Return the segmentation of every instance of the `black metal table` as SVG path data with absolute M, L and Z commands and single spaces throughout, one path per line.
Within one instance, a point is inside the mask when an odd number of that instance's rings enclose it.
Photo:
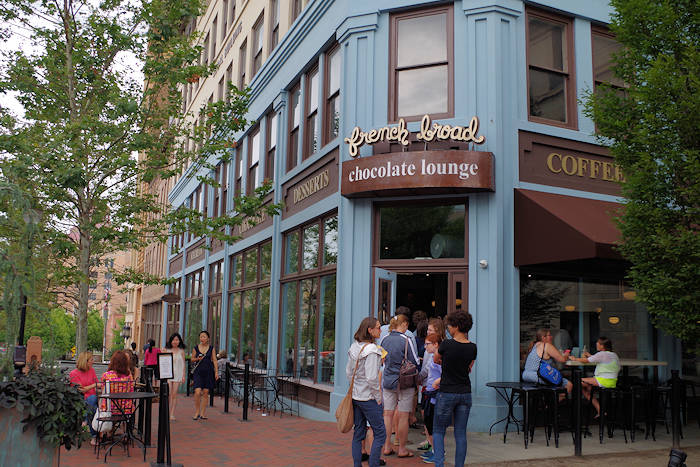
M 508 427 L 511 423 L 515 424 L 519 434 L 519 427 L 521 420 L 517 419 L 514 414 L 514 407 L 516 402 L 523 399 L 524 411 L 524 416 L 522 421 L 523 427 L 525 449 L 528 445 L 529 433 L 529 416 L 530 394 L 541 391 L 542 388 L 533 383 L 519 382 L 487 382 L 486 386 L 494 388 L 499 396 L 508 404 L 508 413 L 505 417 L 493 423 L 488 431 L 490 435 L 494 426 L 502 422 L 506 422 L 504 429 L 504 444 L 506 441 Z
M 133 412 L 127 413 L 126 409 L 126 403 L 112 403 L 111 406 L 113 413 L 115 408 L 118 413 L 126 422 L 126 427 L 123 435 L 117 439 L 115 438 L 105 452 L 105 464 L 108 455 L 114 446 L 122 442 L 126 442 L 127 450 L 127 455 L 129 455 L 128 447 L 130 442 L 136 441 L 142 445 L 144 463 L 146 458 L 146 445 L 143 440 L 134 435 L 132 431 L 134 414 L 136 413 L 135 404 L 133 404 Z M 118 392 L 114 393 L 104 393 L 99 396 L 100 399 L 107 399 L 111 401 L 127 401 L 125 400 L 137 401 L 156 398 L 157 394 L 153 392 Z

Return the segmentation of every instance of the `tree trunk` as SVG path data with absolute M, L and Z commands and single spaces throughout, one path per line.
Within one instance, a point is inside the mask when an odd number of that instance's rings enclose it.
M 79 264 L 80 270 L 83 276 L 79 284 L 79 297 L 78 306 L 76 314 L 76 356 L 87 350 L 87 334 L 88 332 L 87 325 L 88 298 L 90 277 L 90 251 L 91 243 L 89 238 L 84 233 L 80 233 L 80 249 Z

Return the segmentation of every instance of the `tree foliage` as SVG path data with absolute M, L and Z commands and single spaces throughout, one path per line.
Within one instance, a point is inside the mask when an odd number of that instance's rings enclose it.
M 116 0 L 97 2 L 26 0 L 0 0 L 0 35 L 21 34 L 34 46 L 5 53 L 0 69 L 0 93 L 14 92 L 25 111 L 24 118 L 0 109 L 0 171 L 23 170 L 35 203 L 41 206 L 46 222 L 46 251 L 60 259 L 51 278 L 58 288 L 76 284 L 76 346 L 79 353 L 88 347 L 88 291 L 90 273 L 107 254 L 138 248 L 154 240 L 165 241 L 169 233 L 190 232 L 232 242 L 233 227 L 265 210 L 269 214 L 277 213 L 277 206 L 265 202 L 270 183 L 236 202 L 236 213 L 209 219 L 192 209 L 167 210 L 147 188 L 149 183 L 180 176 L 197 176 L 202 182 L 217 185 L 211 177 L 199 175 L 221 160 L 229 160 L 233 136 L 246 128 L 247 91 L 231 89 L 231 98 L 182 115 L 182 86 L 210 75 L 216 66 L 200 62 L 202 47 L 197 44 L 198 34 L 183 35 L 184 26 L 204 10 L 201 0 Z M 117 282 L 158 283 L 165 279 L 148 276 L 141 271 L 127 270 L 114 275 Z
M 611 152 L 624 171 L 623 193 L 627 201 L 618 222 L 622 235 L 621 253 L 632 263 L 629 275 L 639 300 L 646 304 L 654 324 L 672 335 L 690 342 L 700 342 L 700 3 L 694 0 L 611 0 L 615 10 L 610 27 L 624 48 L 615 58 L 614 73 L 627 84 L 622 90 L 609 87 L 589 96 L 586 112 L 594 118 L 600 135 L 609 139 Z

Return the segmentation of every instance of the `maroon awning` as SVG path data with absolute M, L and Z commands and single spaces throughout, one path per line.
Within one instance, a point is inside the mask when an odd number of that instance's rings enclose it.
M 519 189 L 515 189 L 515 237 L 514 242 L 516 266 L 596 258 L 623 259 L 612 247 L 620 240 L 620 233 L 613 221 L 613 214 L 623 206 L 621 204 L 583 198 Z

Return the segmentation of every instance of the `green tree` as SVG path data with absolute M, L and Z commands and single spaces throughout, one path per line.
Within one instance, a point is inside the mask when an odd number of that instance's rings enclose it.
M 629 275 L 639 300 L 646 304 L 654 324 L 670 334 L 690 342 L 700 342 L 700 4 L 695 0 L 610 0 L 615 10 L 610 27 L 624 48 L 615 57 L 614 74 L 626 83 L 623 89 L 606 87 L 589 96 L 586 110 L 595 120 L 599 134 L 609 143 L 611 152 L 624 171 L 623 193 L 627 201 L 618 221 L 622 236 L 620 251 L 632 264 Z
M 96 350 L 101 351 L 102 349 L 104 332 L 104 321 L 99 310 L 93 309 L 88 312 L 88 339 L 87 346 L 88 350 Z
M 109 353 L 110 357 L 117 350 L 124 350 L 125 346 L 124 345 L 124 338 L 120 335 L 119 331 L 124 327 L 125 322 L 125 318 L 121 318 L 117 320 L 117 327 L 113 330 L 112 341 L 110 347 Z
M 191 232 L 233 242 L 233 227 L 266 211 L 269 216 L 277 212 L 279 207 L 263 201 L 271 185 L 265 184 L 253 195 L 236 201 L 237 214 L 208 219 L 193 209 L 179 209 L 161 217 L 163 206 L 139 184 L 179 176 L 185 167 L 210 169 L 220 160 L 230 160 L 231 137 L 246 128 L 247 92 L 231 89 L 231 100 L 210 104 L 192 114 L 182 115 L 182 85 L 212 74 L 216 65 L 199 64 L 203 48 L 197 44 L 198 35 L 183 35 L 184 25 L 202 13 L 206 3 L 196 0 L 116 0 L 95 3 L 74 1 L 48 2 L 41 0 L 0 0 L 0 35 L 23 35 L 36 49 L 12 50 L 0 64 L 0 92 L 13 92 L 25 110 L 24 119 L 4 112 L 0 116 L 0 172 L 17 167 L 26 168 L 27 181 L 35 190 L 34 201 L 44 209 L 52 248 L 62 260 L 54 273 L 55 283 L 76 285 L 76 345 L 78 353 L 88 348 L 88 299 L 90 274 L 104 257 L 114 252 L 140 248 L 154 239 L 165 241 L 169 233 Z M 151 283 L 164 281 L 129 269 L 114 275 L 117 282 Z M 209 176 L 197 177 L 205 183 L 216 184 Z

